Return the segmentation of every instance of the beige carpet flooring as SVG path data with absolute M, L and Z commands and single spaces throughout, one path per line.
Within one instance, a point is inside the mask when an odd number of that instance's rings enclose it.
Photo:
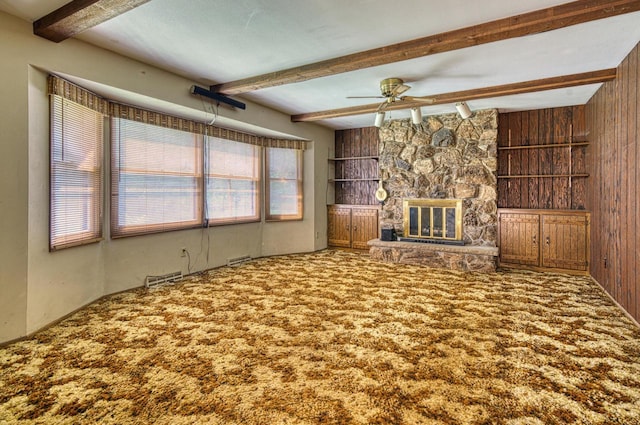
M 285 256 L 256 260 L 235 268 L 225 267 L 187 278 L 181 283 L 150 290 L 138 289 L 103 299 L 28 339 L 0 348 L 0 424 L 535 424 L 640 424 L 640 330 L 587 278 L 529 272 L 465 273 L 375 262 L 363 254 L 328 250 L 317 253 Z

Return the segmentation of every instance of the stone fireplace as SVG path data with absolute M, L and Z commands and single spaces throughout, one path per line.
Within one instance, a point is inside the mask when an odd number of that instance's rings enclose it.
M 456 114 L 425 117 L 420 125 L 413 125 L 409 119 L 388 121 L 379 131 L 380 144 L 379 170 L 383 185 L 390 197 L 381 205 L 380 228 L 392 228 L 404 239 L 400 242 L 372 241 L 370 252 L 372 257 L 388 261 L 415 263 L 465 270 L 495 270 L 497 251 L 497 122 L 498 114 L 496 110 L 475 111 L 471 118 L 463 120 Z M 445 202 L 459 202 L 460 226 L 454 224 L 460 246 L 420 243 L 412 239 L 447 239 L 440 236 L 434 237 L 432 226 L 439 219 L 443 231 L 451 233 L 452 229 L 446 222 L 447 216 L 455 213 L 448 212 L 447 208 L 433 211 L 428 205 L 436 201 Z M 426 208 L 407 208 L 407 200 L 419 201 L 425 204 Z M 429 222 L 429 237 L 425 238 L 423 231 L 425 221 Z M 411 213 L 416 215 L 411 229 Z

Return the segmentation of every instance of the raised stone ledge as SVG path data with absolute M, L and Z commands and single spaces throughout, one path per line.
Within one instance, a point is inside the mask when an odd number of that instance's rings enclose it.
M 422 265 L 437 268 L 443 268 L 463 271 L 492 272 L 496 271 L 496 260 L 499 252 L 497 247 L 466 245 L 462 246 L 400 241 L 382 241 L 378 239 L 367 241 L 370 248 L 370 256 L 374 259 L 382 261 L 407 264 Z

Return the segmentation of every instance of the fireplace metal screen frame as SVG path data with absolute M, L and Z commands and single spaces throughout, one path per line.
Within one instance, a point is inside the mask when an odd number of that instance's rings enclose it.
M 462 218 L 463 214 L 462 199 L 427 199 L 422 198 L 418 199 L 403 199 L 403 234 L 404 238 L 414 238 L 428 240 L 459 241 L 463 241 L 462 228 Z M 425 236 L 422 235 L 422 207 L 431 208 L 435 207 L 448 208 L 455 208 L 455 237 L 446 237 L 446 228 L 443 232 L 443 237 Z M 419 221 L 418 225 L 419 233 L 416 235 L 409 233 L 410 225 L 410 208 L 419 208 L 417 216 Z

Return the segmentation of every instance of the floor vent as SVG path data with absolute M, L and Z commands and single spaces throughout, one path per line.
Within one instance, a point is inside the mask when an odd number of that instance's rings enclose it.
M 164 275 L 158 276 L 147 276 L 145 280 L 145 286 L 148 288 L 155 287 L 162 284 L 167 282 L 171 283 L 176 282 L 182 280 L 183 276 L 182 271 L 170 273 Z
M 251 257 L 247 255 L 243 256 L 234 258 L 231 258 L 227 260 L 227 266 L 237 266 L 251 260 Z

